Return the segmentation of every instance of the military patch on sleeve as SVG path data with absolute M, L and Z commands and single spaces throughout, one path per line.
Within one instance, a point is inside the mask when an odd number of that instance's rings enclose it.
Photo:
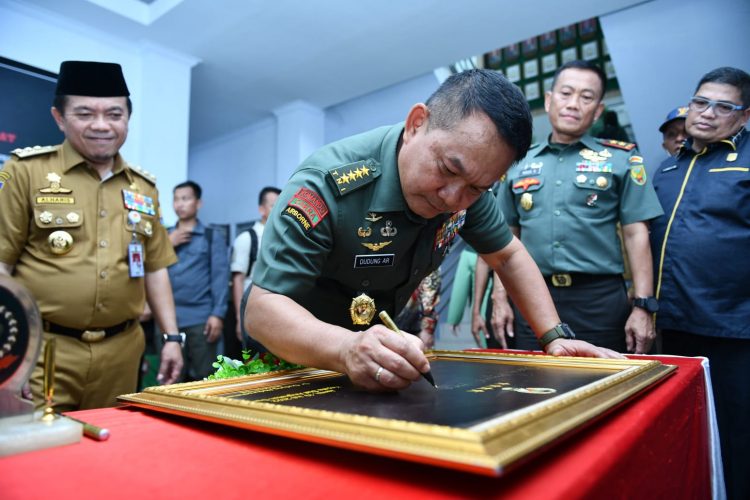
M 306 232 L 317 226 L 328 214 L 329 210 L 323 199 L 315 192 L 302 186 L 295 194 L 288 203 L 282 214 L 290 217 L 298 223 Z
M 603 145 L 608 147 L 612 147 L 618 149 L 629 151 L 633 150 L 636 146 L 635 144 L 622 141 L 613 140 L 605 139 L 599 139 L 598 142 Z
M 647 176 L 645 168 L 642 164 L 637 165 L 632 165 L 630 168 L 630 176 L 634 183 L 640 186 L 644 186 L 647 180 Z
M 347 194 L 372 182 L 379 174 L 378 163 L 374 160 L 370 159 L 345 165 L 331 169 L 328 172 L 340 196 Z
M 4 186 L 4 185 L 11 177 L 11 175 L 7 172 L 0 170 L 0 190 L 2 190 Z
M 39 145 L 33 147 L 19 148 L 12 150 L 11 153 L 20 158 L 25 158 L 33 156 L 42 154 L 46 154 L 57 150 L 59 146 L 37 146 Z

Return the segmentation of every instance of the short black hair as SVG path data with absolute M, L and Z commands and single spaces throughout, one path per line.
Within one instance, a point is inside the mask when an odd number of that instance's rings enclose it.
M 593 71 L 598 77 L 601 84 L 601 92 L 599 98 L 600 102 L 604 95 L 606 88 L 606 75 L 600 66 L 597 65 L 592 62 L 583 60 L 572 60 L 574 61 L 569 61 L 558 67 L 554 74 L 551 88 L 554 89 L 560 74 L 567 69 L 575 69 Z
M 188 180 L 179 184 L 175 186 L 173 190 L 173 195 L 177 189 L 188 188 L 192 189 L 196 198 L 197 199 L 201 199 L 202 193 L 202 189 L 200 185 L 193 181 Z
M 515 161 L 521 160 L 526 154 L 531 143 L 533 122 L 529 107 L 524 95 L 517 86 L 513 84 L 497 71 L 486 69 L 472 69 L 452 75 L 431 95 L 426 104 L 430 112 L 428 126 L 448 130 L 462 120 L 475 113 L 484 113 L 492 120 L 498 133 L 515 152 Z
M 740 69 L 732 67 L 720 67 L 705 74 L 701 79 L 696 88 L 695 93 L 704 83 L 718 83 L 730 85 L 735 87 L 739 90 L 741 95 L 742 105 L 746 106 L 750 105 L 750 75 L 746 72 Z
M 259 206 L 264 204 L 265 199 L 266 195 L 270 193 L 274 193 L 278 195 L 282 192 L 279 188 L 271 186 L 265 186 L 260 192 L 258 198 L 258 204 Z
M 65 115 L 65 108 L 67 104 L 68 99 L 68 95 L 56 95 L 53 100 L 53 107 L 56 108 L 61 115 Z M 132 102 L 129 96 L 122 96 L 126 98 L 126 104 L 128 112 L 128 117 L 132 117 Z

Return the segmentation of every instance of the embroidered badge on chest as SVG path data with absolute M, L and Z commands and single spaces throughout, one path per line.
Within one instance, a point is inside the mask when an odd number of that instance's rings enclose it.
M 462 210 L 451 215 L 438 230 L 435 237 L 433 248 L 433 250 L 443 250 L 443 255 L 447 254 L 451 243 L 465 222 L 466 210 Z
M 152 216 L 156 214 L 153 199 L 140 193 L 136 193 L 125 189 L 122 189 L 125 208 Z

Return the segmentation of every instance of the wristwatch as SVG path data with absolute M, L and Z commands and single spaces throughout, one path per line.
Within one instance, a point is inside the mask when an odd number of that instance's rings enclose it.
M 638 307 L 644 309 L 650 313 L 654 313 L 658 312 L 659 308 L 658 300 L 652 296 L 647 297 L 640 297 L 633 299 L 633 306 Z
M 178 342 L 180 345 L 180 347 L 184 347 L 185 344 L 186 334 L 182 332 L 175 334 L 163 334 L 163 339 L 164 343 L 171 342 Z
M 539 338 L 539 342 L 543 350 L 549 343 L 559 338 L 570 339 L 575 339 L 575 334 L 566 323 L 558 323 L 555 327 L 544 334 Z

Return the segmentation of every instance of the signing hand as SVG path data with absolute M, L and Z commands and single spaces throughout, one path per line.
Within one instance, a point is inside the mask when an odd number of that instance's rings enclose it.
M 421 373 L 429 371 L 430 367 L 427 359 L 422 352 L 424 348 L 422 341 L 414 335 L 406 334 L 402 336 L 381 325 L 376 325 L 365 331 L 351 335 L 341 352 L 346 373 L 356 385 L 375 391 L 404 389 L 420 378 Z

